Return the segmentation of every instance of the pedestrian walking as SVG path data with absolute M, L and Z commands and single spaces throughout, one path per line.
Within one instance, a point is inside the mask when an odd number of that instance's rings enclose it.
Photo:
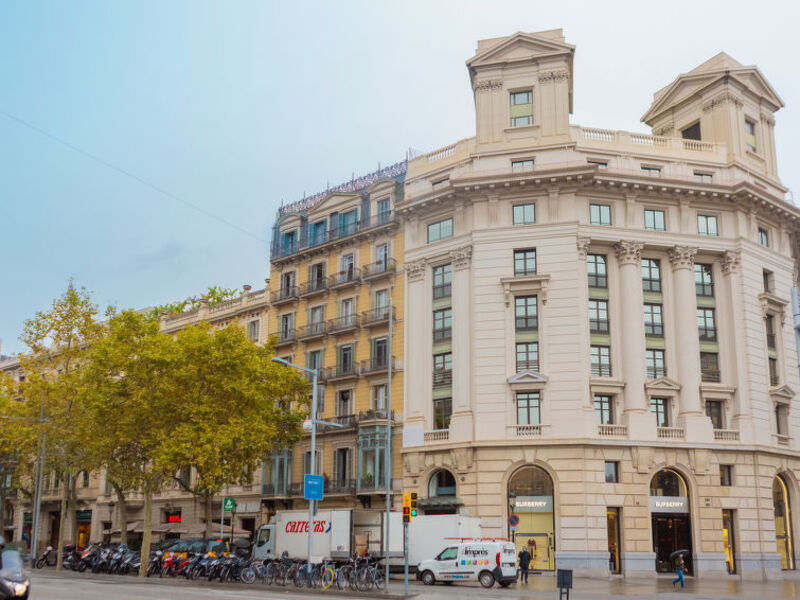
M 675 568 L 677 577 L 672 582 L 674 588 L 676 583 L 680 582 L 682 590 L 685 586 L 684 581 L 684 576 L 685 564 L 683 560 L 683 555 L 679 554 L 675 560 Z
M 523 549 L 518 554 L 520 574 L 519 575 L 519 579 L 522 584 L 523 580 L 525 584 L 528 582 L 528 571 L 532 557 L 531 553 L 528 551 L 527 547 L 523 547 Z

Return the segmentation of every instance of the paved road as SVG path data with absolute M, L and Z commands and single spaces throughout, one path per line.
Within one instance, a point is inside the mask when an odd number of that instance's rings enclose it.
M 210 584 L 206 582 L 187 582 L 183 580 L 140 579 L 128 577 L 81 574 L 70 572 L 57 574 L 52 569 L 32 573 L 33 600 L 176 600 L 273 600 L 308 600 L 329 597 L 341 599 L 366 596 L 333 592 L 303 592 L 290 588 L 267 587 L 257 584 L 246 586 L 242 584 Z M 737 599 L 742 600 L 778 600 L 784 598 L 800 598 L 800 580 L 764 583 L 726 581 L 688 580 L 685 591 L 673 590 L 669 579 L 614 581 L 577 579 L 570 600 L 610 600 L 621 597 L 630 597 L 642 600 L 671 600 L 679 598 L 697 600 Z M 513 586 L 505 590 L 497 588 L 485 590 L 478 586 L 462 585 L 426 587 L 416 583 L 411 585 L 411 592 L 426 600 L 463 600 L 466 595 L 472 600 L 506 598 L 510 600 L 524 600 L 532 598 L 558 599 L 553 577 L 536 577 L 526 586 Z M 391 591 L 398 594 L 402 593 L 402 585 L 392 582 Z

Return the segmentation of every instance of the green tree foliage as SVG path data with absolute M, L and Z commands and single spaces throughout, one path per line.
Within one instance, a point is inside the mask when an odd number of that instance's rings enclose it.
M 220 286 L 209 286 L 204 294 L 197 296 L 192 296 L 182 300 L 156 306 L 148 314 L 149 318 L 158 319 L 163 312 L 170 314 L 178 314 L 198 308 L 204 299 L 210 307 L 235 298 L 238 292 L 235 288 L 224 288 Z M 244 293 L 243 289 L 240 293 Z

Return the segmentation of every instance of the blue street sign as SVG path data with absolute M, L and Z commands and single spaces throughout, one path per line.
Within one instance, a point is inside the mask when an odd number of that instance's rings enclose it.
M 519 517 L 515 514 L 511 514 L 508 519 L 508 523 L 510 527 L 515 529 L 518 526 L 519 522 Z
M 308 500 L 323 501 L 323 495 L 324 479 L 322 475 L 316 475 L 304 474 L 304 499 Z

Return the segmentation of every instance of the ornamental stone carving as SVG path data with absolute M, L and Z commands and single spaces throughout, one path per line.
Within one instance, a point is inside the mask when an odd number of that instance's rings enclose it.
M 404 268 L 409 282 L 421 281 L 425 276 L 427 265 L 427 260 L 424 258 L 414 262 L 406 263 Z
M 539 82 L 556 81 L 566 80 L 569 79 L 569 72 L 565 70 L 560 71 L 553 71 L 545 73 L 540 74 L 538 78 Z
M 644 244 L 640 242 L 630 241 L 621 241 L 614 245 L 616 257 L 620 265 L 633 264 L 640 265 L 641 261 L 641 254 Z
M 454 271 L 470 267 L 472 251 L 472 246 L 465 246 L 456 250 L 450 251 L 450 255 Z
M 694 264 L 694 259 L 699 248 L 684 246 L 675 246 L 667 250 L 667 254 L 671 263 L 673 270 L 684 269 L 692 269 Z
M 735 251 L 725 251 L 721 263 L 721 268 L 724 275 L 729 275 L 736 272 L 739 269 L 741 261 L 741 252 L 737 250 Z
M 502 80 L 487 80 L 485 81 L 481 81 L 476 83 L 473 89 L 476 91 L 485 91 L 501 89 L 503 85 Z
M 587 255 L 589 246 L 591 242 L 591 238 L 583 237 L 578 237 L 576 241 L 577 249 L 579 258 L 585 260 Z

